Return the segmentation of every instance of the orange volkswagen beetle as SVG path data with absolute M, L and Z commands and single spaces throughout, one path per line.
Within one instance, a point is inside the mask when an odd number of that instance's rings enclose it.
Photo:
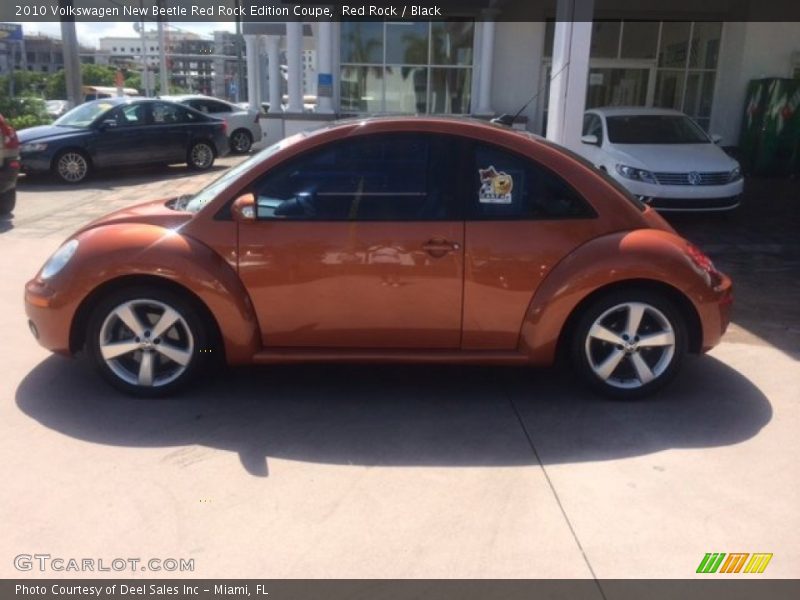
M 206 359 L 221 355 L 229 364 L 306 362 L 310 361 L 548 365 L 565 356 L 592 388 L 617 397 L 638 397 L 659 388 L 674 376 L 686 352 L 704 352 L 718 343 L 729 322 L 731 283 L 699 250 L 677 235 L 659 216 L 581 158 L 545 140 L 497 125 L 465 119 L 407 117 L 354 120 L 283 140 L 229 170 L 195 196 L 164 199 L 119 211 L 86 225 L 57 250 L 26 288 L 25 297 L 31 331 L 44 347 L 66 355 L 86 348 L 105 377 L 116 387 L 135 394 L 156 395 L 174 391 L 199 374 Z

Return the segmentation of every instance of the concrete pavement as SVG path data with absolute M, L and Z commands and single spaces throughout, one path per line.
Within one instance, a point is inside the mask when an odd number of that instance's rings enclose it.
M 3 332 L 0 419 L 4 431 L 0 439 L 0 518 L 6 525 L 0 543 L 0 577 L 84 576 L 98 573 L 19 573 L 12 564 L 16 554 L 42 552 L 66 558 L 193 558 L 195 571 L 168 575 L 200 577 L 600 577 L 692 577 L 705 552 L 773 552 L 765 577 L 800 577 L 800 543 L 798 441 L 800 373 L 794 353 L 746 329 L 705 357 L 688 359 L 680 379 L 660 396 L 642 403 L 613 403 L 591 396 L 559 372 L 492 368 L 301 366 L 223 370 L 183 397 L 156 401 L 127 398 L 109 389 L 84 361 L 52 357 L 35 343 L 26 327 L 21 300 L 23 284 L 77 224 L 118 205 L 197 187 L 210 174 L 175 179 L 147 172 L 138 180 L 102 180 L 62 194 L 22 185 L 17 221 L 0 236 L 0 328 Z

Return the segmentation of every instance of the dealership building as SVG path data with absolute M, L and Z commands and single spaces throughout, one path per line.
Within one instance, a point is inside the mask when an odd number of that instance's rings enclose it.
M 248 72 L 259 76 L 248 78 L 248 97 L 255 106 L 280 96 L 283 103 L 271 102 L 266 121 L 270 141 L 342 116 L 373 114 L 442 114 L 486 117 L 520 112 L 516 125 L 568 145 L 579 143 L 583 109 L 607 105 L 653 106 L 680 109 L 695 119 L 707 132 L 721 135 L 723 145 L 736 146 L 744 113 L 747 87 L 750 80 L 769 77 L 800 78 L 800 22 L 765 22 L 736 20 L 743 3 L 732 0 L 711 0 L 701 3 L 676 0 L 669 20 L 653 20 L 651 11 L 634 12 L 604 11 L 598 1 L 563 0 L 544 4 L 538 20 L 502 20 L 503 16 L 478 11 L 472 20 L 417 22 L 386 22 L 244 23 Z M 303 94 L 304 48 L 316 49 L 317 96 L 312 109 Z M 280 76 L 281 62 L 285 60 L 287 77 Z

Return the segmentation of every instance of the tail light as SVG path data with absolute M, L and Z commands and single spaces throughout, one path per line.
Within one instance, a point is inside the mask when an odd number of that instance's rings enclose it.
M 222 124 L 222 128 L 223 134 L 227 134 L 227 120 L 224 120 L 223 118 Z
M 15 149 L 19 148 L 19 142 L 15 129 L 8 124 L 4 118 L 0 114 L 0 133 L 3 137 L 3 144 L 6 149 Z
M 686 251 L 687 255 L 695 266 L 702 272 L 708 276 L 710 285 L 715 288 L 723 281 L 720 273 L 715 267 L 712 260 L 696 246 L 690 243 L 687 243 Z
M 259 124 L 260 115 L 257 111 L 255 114 L 254 122 L 255 124 Z

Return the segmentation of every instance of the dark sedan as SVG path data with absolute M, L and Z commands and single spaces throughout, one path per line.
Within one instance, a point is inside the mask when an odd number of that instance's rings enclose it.
M 192 169 L 205 170 L 212 166 L 216 157 L 226 155 L 229 151 L 226 122 L 179 104 L 155 99 L 137 99 L 120 97 L 102 99 L 82 104 L 65 114 L 51 125 L 28 128 L 19 132 L 21 162 L 24 173 L 50 172 L 66 183 L 80 183 L 96 168 L 124 166 L 130 165 L 185 163 Z

